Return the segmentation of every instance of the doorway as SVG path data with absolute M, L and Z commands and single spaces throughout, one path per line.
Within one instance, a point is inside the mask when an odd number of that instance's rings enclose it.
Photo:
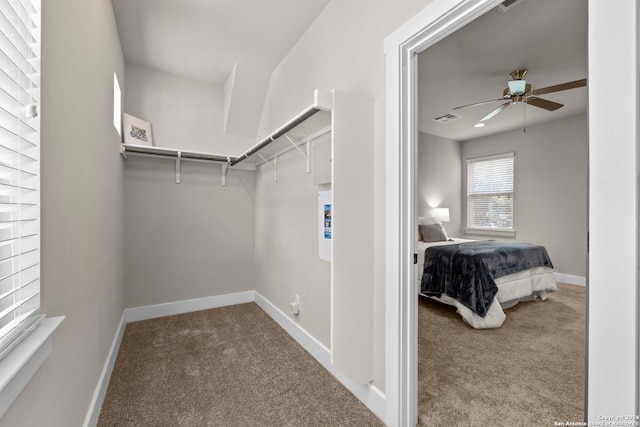
M 448 238 L 482 241 L 527 242 L 546 247 L 552 261 L 558 285 L 539 276 L 525 284 L 521 275 L 498 279 L 500 303 L 492 307 L 500 316 L 475 317 L 464 322 L 455 308 L 421 296 L 418 303 L 418 404 L 420 425 L 433 425 L 444 419 L 449 426 L 466 423 L 492 425 L 525 423 L 533 425 L 561 420 L 583 421 L 584 409 L 584 359 L 588 154 L 587 89 L 583 79 L 587 78 L 587 3 L 583 0 L 525 0 L 506 9 L 492 9 L 418 55 L 418 83 L 417 216 L 426 223 L 433 222 L 433 208 L 446 208 L 450 213 L 442 224 Z M 499 157 L 510 153 L 515 181 L 506 200 L 514 202 L 499 213 L 513 223 L 512 232 L 482 229 L 483 234 L 467 228 L 467 161 Z M 531 94 L 520 100 L 503 98 L 513 67 L 529 69 L 521 76 L 529 87 L 543 92 L 528 104 Z M 541 295 L 548 301 L 524 302 L 505 310 L 504 297 L 526 287 L 542 286 L 559 291 Z M 422 261 L 426 245 L 443 245 L 448 242 L 418 243 L 418 259 Z M 477 188 L 483 192 L 499 183 L 494 177 Z M 537 100 L 550 101 L 553 111 L 535 105 Z M 475 222 L 485 221 L 482 209 Z M 419 261 L 417 283 L 420 287 L 421 265 Z M 583 81 L 583 86 L 561 83 Z
M 637 93 L 633 93 L 624 115 L 624 123 L 614 133 L 625 142 L 618 147 L 628 158 L 614 171 L 612 167 L 621 152 L 614 155 L 607 148 L 608 120 L 615 120 L 615 114 L 600 106 L 610 96 L 601 89 L 607 85 L 606 75 L 612 75 L 621 64 L 628 65 L 632 71 L 637 70 L 637 63 L 625 59 L 629 52 L 636 52 L 636 4 L 613 11 L 590 1 L 589 58 L 589 87 L 596 95 L 590 95 L 590 118 L 597 112 L 598 120 L 590 119 L 590 178 L 597 174 L 599 179 L 594 186 L 592 178 L 589 192 L 590 242 L 589 276 L 591 284 L 588 297 L 588 419 L 624 408 L 628 412 L 636 411 L 638 374 L 637 363 L 638 329 L 636 319 L 638 296 L 636 288 L 637 261 L 637 235 L 614 239 L 604 235 L 609 223 L 602 206 L 617 206 L 616 219 L 635 231 L 637 198 L 636 167 L 636 138 Z M 502 1 L 469 0 L 436 0 L 422 12 L 386 39 L 388 93 L 387 148 L 387 292 L 387 421 L 390 425 L 411 426 L 417 423 L 417 398 L 416 339 L 417 323 L 415 281 L 413 262 L 416 221 L 415 190 L 416 172 L 417 54 L 496 6 Z M 617 240 L 624 245 L 623 261 L 607 253 L 604 246 Z M 617 344 L 628 352 L 624 355 L 609 355 L 605 346 Z M 622 192 L 633 203 L 620 202 L 620 192 L 614 198 L 612 191 L 624 180 Z M 629 44 L 614 43 L 614 33 L 621 31 L 629 36 Z M 621 330 L 628 342 L 624 343 L 606 331 Z M 635 72 L 624 81 L 635 88 Z M 614 287 L 617 297 L 613 297 L 605 285 Z M 626 299 L 620 304 L 620 294 Z M 610 265 L 618 268 L 612 272 Z

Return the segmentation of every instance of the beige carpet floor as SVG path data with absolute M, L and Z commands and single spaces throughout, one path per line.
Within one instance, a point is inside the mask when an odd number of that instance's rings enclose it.
M 99 427 L 164 426 L 383 426 L 382 422 L 345 388 L 254 303 L 250 303 L 127 324 L 98 423 Z
M 559 284 L 559 292 L 550 295 L 548 300 L 522 303 L 506 311 L 507 317 L 501 328 L 489 330 L 475 330 L 464 323 L 454 308 L 425 298 L 419 300 L 419 425 L 429 426 L 553 426 L 555 421 L 582 421 L 584 409 L 585 331 L 585 288 L 566 284 Z

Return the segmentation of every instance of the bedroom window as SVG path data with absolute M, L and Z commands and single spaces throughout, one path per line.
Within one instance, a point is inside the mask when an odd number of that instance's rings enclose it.
M 0 418 L 17 397 L 52 350 L 52 335 L 65 316 L 47 317 L 40 314 L 40 122 L 39 115 L 40 93 L 40 39 L 41 7 L 40 0 L 0 0 L 0 261 Z
M 2 0 L 0 4 L 0 117 L 0 224 L 0 359 L 18 338 L 39 318 L 40 298 L 40 123 L 39 115 L 40 55 L 40 0 Z
M 513 234 L 514 229 L 513 224 L 514 164 L 514 153 L 512 152 L 492 156 L 472 159 L 467 160 L 467 231 L 471 233 L 476 232 L 484 232 Z

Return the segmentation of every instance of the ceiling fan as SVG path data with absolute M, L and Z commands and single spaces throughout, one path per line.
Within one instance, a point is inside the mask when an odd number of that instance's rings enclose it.
M 528 83 L 524 79 L 527 69 L 513 71 L 510 75 L 511 79 L 508 83 L 508 87 L 504 89 L 502 98 L 474 103 L 453 108 L 455 110 L 474 106 L 478 106 L 500 101 L 508 100 L 485 116 L 480 121 L 485 121 L 492 118 L 508 107 L 513 104 L 523 102 L 550 111 L 554 111 L 564 106 L 562 104 L 537 97 L 540 95 L 586 86 L 588 79 L 583 79 L 564 83 L 539 89 L 534 89 L 532 85 Z

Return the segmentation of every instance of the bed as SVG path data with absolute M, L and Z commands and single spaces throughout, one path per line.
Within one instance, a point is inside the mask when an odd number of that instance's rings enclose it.
M 557 291 L 557 286 L 553 273 L 553 267 L 544 247 L 525 243 L 507 244 L 516 248 L 513 256 L 518 257 L 519 252 L 533 250 L 542 260 L 530 265 L 542 264 L 534 267 L 526 266 L 521 271 L 511 272 L 520 269 L 507 265 L 497 265 L 489 271 L 490 278 L 476 272 L 474 267 L 469 265 L 469 258 L 465 261 L 464 255 L 468 253 L 489 252 L 495 250 L 501 252 L 497 262 L 503 262 L 505 248 L 504 243 L 461 239 L 449 239 L 445 241 L 428 242 L 418 241 L 418 288 L 422 295 L 456 307 L 458 312 L 469 325 L 477 329 L 495 328 L 500 327 L 506 318 L 504 310 L 524 301 L 530 301 L 536 298 L 546 299 L 549 293 Z M 467 281 L 468 291 L 460 291 L 458 281 Z M 462 278 L 451 274 L 452 269 L 464 272 L 467 276 Z M 478 270 L 484 270 L 484 262 L 480 261 L 483 265 Z M 451 261 L 451 266 L 441 263 Z M 496 267 L 499 273 L 494 275 Z M 428 262 L 425 266 L 425 255 Z M 428 248 L 436 248 L 427 252 Z

